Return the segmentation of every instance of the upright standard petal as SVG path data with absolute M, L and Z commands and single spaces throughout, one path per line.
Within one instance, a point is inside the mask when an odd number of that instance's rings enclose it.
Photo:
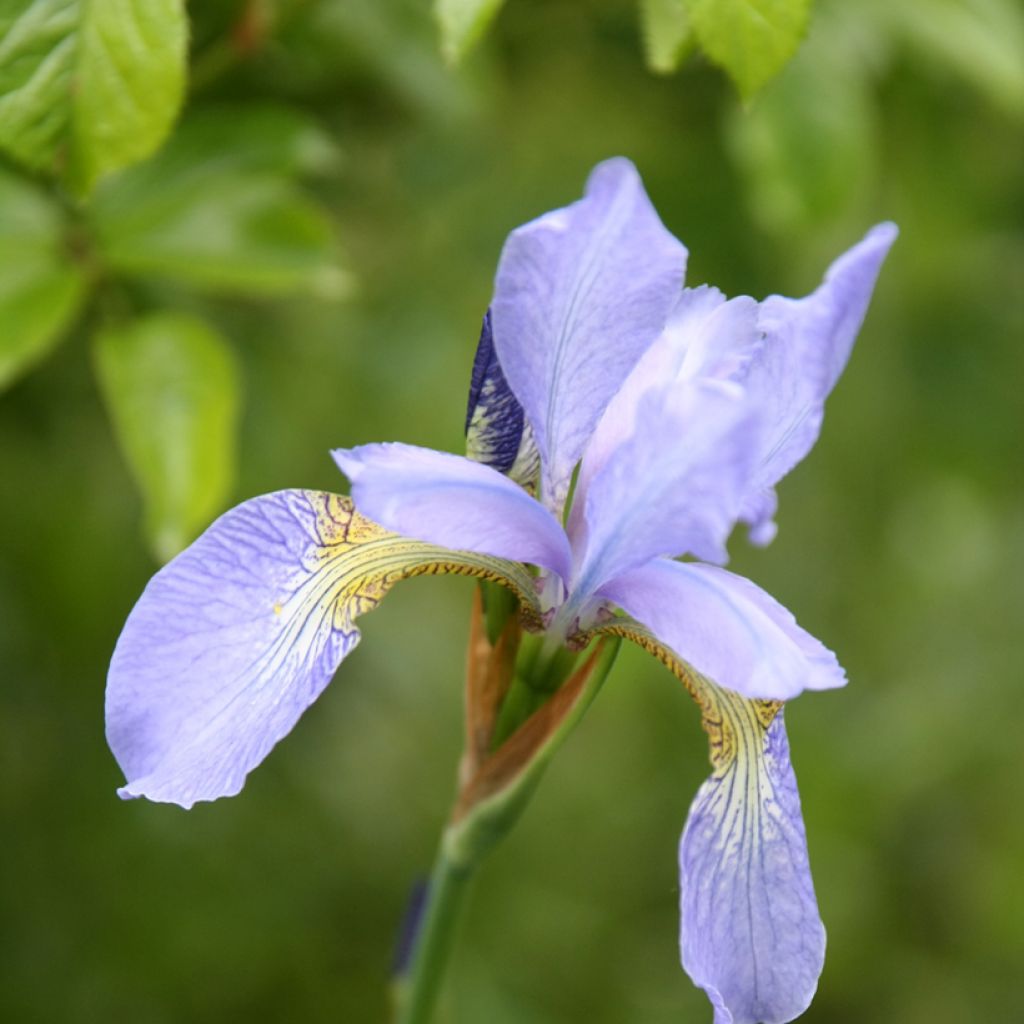
M 693 670 L 667 645 L 638 624 L 618 618 L 595 631 L 628 638 L 658 657 L 677 675 L 701 708 L 703 726 L 708 735 L 713 773 L 700 789 L 690 809 L 679 849 L 682 964 L 694 982 L 706 991 L 715 1009 L 714 1024 L 783 1024 L 802 1014 L 812 999 L 824 963 L 825 934 L 816 903 L 795 776 L 791 765 L 780 703 L 747 699 L 720 687 Z
M 657 559 L 605 583 L 600 592 L 650 629 L 666 645 L 706 677 L 725 688 L 749 698 L 788 700 L 805 690 L 836 688 L 845 684 L 845 676 L 833 653 L 799 626 L 787 610 L 751 581 L 714 566 Z
M 456 455 L 398 443 L 366 445 L 332 453 L 340 468 L 351 479 L 353 500 L 360 512 L 399 534 L 456 550 L 468 550 L 542 566 L 568 578 L 570 555 L 566 534 L 553 514 L 518 485 L 491 467 Z
M 673 381 L 640 397 L 644 408 L 629 439 L 617 446 L 589 485 L 585 497 L 585 531 L 572 533 L 576 555 L 572 587 L 580 595 L 593 594 L 606 582 L 660 555 L 694 554 L 713 561 L 727 560 L 724 544 L 736 520 L 756 444 L 757 424 L 737 385 L 703 380 L 676 386 Z
M 491 578 L 512 588 L 527 608 L 536 610 L 531 577 L 518 566 L 471 554 L 455 554 L 393 535 L 355 512 L 349 499 L 318 492 L 285 491 L 250 500 L 223 515 L 197 541 L 154 576 L 130 615 L 117 644 L 108 676 L 106 715 L 108 741 L 128 780 L 120 795 L 190 805 L 239 792 L 247 775 L 288 732 L 329 681 L 341 661 L 359 640 L 354 618 L 374 608 L 394 582 L 410 575 L 452 572 Z
M 513 231 L 504 246 L 497 274 L 492 313 L 495 346 L 504 375 L 525 411 L 542 457 L 542 501 L 557 513 L 561 511 L 574 468 L 604 408 L 646 348 L 660 332 L 681 288 L 687 251 L 662 225 L 631 162 L 618 158 L 601 163 L 590 176 L 583 200 L 549 213 Z
M 530 426 L 526 421 L 522 407 L 507 382 L 494 349 L 490 309 L 484 318 L 472 370 L 465 429 L 468 458 L 488 465 L 535 493 L 539 483 L 540 459 Z
M 799 301 L 772 295 L 759 305 L 758 326 L 766 338 L 743 381 L 751 402 L 756 403 L 764 415 L 765 430 L 757 466 L 751 480 L 743 518 L 752 525 L 752 540 L 764 542 L 771 539 L 775 531 L 770 525 L 775 503 L 771 490 L 775 484 L 805 457 L 819 437 L 825 401 L 844 368 L 865 315 L 882 262 L 898 233 L 895 226 L 887 222 L 872 229 L 865 238 L 831 265 L 819 289 Z
M 733 381 L 744 375 L 763 338 L 757 326 L 757 303 L 752 298 L 742 297 L 727 301 L 721 292 L 707 285 L 694 289 L 685 289 L 670 316 L 664 331 L 646 351 L 606 408 L 583 454 L 570 515 L 571 533 L 579 530 L 591 480 L 618 448 L 636 431 L 638 418 L 646 416 L 651 393 L 668 388 L 682 388 L 687 382 L 699 379 Z M 686 438 L 679 438 L 674 443 L 685 446 Z

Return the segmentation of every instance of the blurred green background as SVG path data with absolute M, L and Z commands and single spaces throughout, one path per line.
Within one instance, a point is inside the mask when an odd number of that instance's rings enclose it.
M 132 282 L 96 262 L 88 216 L 68 212 L 68 238 L 98 284 L 59 348 L 0 395 L 0 1020 L 19 1022 L 383 1021 L 393 942 L 410 886 L 428 867 L 451 796 L 460 742 L 461 674 L 472 582 L 429 578 L 403 584 L 363 626 L 364 641 L 329 690 L 234 799 L 183 810 L 115 798 L 121 777 L 103 739 L 104 670 L 123 620 L 156 565 L 143 535 L 144 508 L 113 433 L 94 374 L 98 325 L 160 309 L 199 315 L 223 337 L 241 373 L 239 456 L 225 503 L 286 486 L 344 489 L 329 448 L 392 439 L 459 451 L 470 363 L 503 237 L 517 224 L 576 197 L 592 164 L 618 152 L 634 159 L 665 222 L 690 248 L 689 283 L 713 282 L 730 294 L 806 294 L 832 258 L 881 218 L 902 228 L 814 455 L 782 484 L 779 539 L 763 552 L 734 537 L 732 567 L 762 584 L 839 654 L 851 680 L 847 690 L 799 699 L 786 710 L 829 952 L 808 1022 L 934 1024 L 1024 1020 L 1024 636 L 1024 222 L 1024 50 L 1020 9 L 1010 0 L 820 2 L 807 41 L 779 78 L 745 106 L 722 74 L 698 57 L 667 78 L 646 71 L 633 4 L 510 0 L 481 48 L 457 71 L 443 66 L 428 9 L 415 1 L 296 3 L 271 37 L 240 53 L 236 2 L 192 5 L 194 86 L 180 126 L 156 161 L 104 182 L 92 209 L 128 204 L 149 177 L 191 189 L 176 152 L 201 182 L 256 139 L 311 213 L 298 234 L 331 251 L 292 268 L 291 279 L 230 270 L 225 288 L 195 287 L 145 238 L 125 260 L 143 270 Z M 711 1022 L 710 1006 L 678 967 L 676 846 L 688 805 L 708 767 L 696 710 L 671 676 L 637 652 L 626 651 L 591 714 L 560 754 L 523 821 L 481 872 L 439 1021 L 459 1024 Z M 199 253 L 223 240 L 220 212 L 232 180 L 187 227 Z M 28 188 L 12 163 L 0 173 Z

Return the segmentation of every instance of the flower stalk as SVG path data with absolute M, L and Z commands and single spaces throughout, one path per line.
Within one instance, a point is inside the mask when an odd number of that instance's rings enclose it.
M 516 654 L 524 654 L 528 665 L 538 667 L 531 643 L 519 647 L 520 629 L 514 616 L 507 622 L 493 644 L 479 591 L 473 609 L 467 673 L 467 745 L 460 768 L 460 787 L 449 822 L 442 835 L 407 969 L 395 982 L 396 1024 L 430 1024 L 445 972 L 455 942 L 461 914 L 473 875 L 489 851 L 508 833 L 528 803 L 550 759 L 580 721 L 609 674 L 618 651 L 618 638 L 601 638 L 580 665 L 557 681 L 553 674 L 557 666 L 573 668 L 576 660 L 557 658 L 539 667 L 548 698 L 503 740 L 494 730 L 505 715 L 504 704 L 524 690 L 537 695 L 543 691 L 530 685 L 531 672 L 523 678 Z

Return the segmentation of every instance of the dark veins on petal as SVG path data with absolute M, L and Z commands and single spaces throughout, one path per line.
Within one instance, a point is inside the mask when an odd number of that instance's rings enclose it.
M 538 461 L 530 430 L 526 424 L 523 409 L 508 384 L 497 357 L 493 342 L 490 309 L 484 318 L 473 366 L 465 427 L 468 457 L 490 466 L 529 487 L 534 481 Z

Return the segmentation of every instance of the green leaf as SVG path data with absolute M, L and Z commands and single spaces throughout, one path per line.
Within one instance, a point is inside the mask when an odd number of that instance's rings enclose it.
M 435 17 L 440 27 L 442 52 L 451 64 L 457 64 L 479 40 L 502 6 L 503 0 L 435 0 L 434 9 Z
M 641 0 L 641 21 L 647 65 L 654 72 L 667 74 L 676 70 L 692 45 L 693 40 L 688 9 L 690 0 Z
M 62 176 L 76 191 L 88 192 L 100 176 L 148 156 L 164 139 L 179 109 L 184 89 L 186 69 L 187 23 L 182 0 L 0 0 L 0 149 L 31 168 Z
M 0 170 L 0 388 L 4 387 L 50 350 L 73 319 L 84 293 L 85 275 L 71 260 L 63 246 L 63 224 L 60 210 L 39 189 Z
M 91 214 L 100 250 L 108 265 L 126 274 L 167 279 L 215 291 L 261 294 L 302 291 L 333 299 L 346 293 L 349 279 L 338 266 L 335 233 L 328 213 L 297 189 L 294 179 L 300 171 L 326 166 L 337 157 L 329 142 L 303 118 L 277 108 L 249 111 L 215 109 L 185 123 L 159 154 L 147 163 L 128 170 L 97 191 Z
M 206 322 L 185 314 L 157 313 L 122 327 L 105 329 L 97 336 L 95 351 L 98 379 L 122 450 L 145 500 L 146 533 L 156 556 L 164 562 L 177 553 L 222 509 L 231 487 L 236 458 L 236 434 L 240 387 L 237 366 L 227 343 Z
M 812 0 L 687 0 L 694 30 L 703 49 L 711 59 L 729 73 L 744 98 L 748 99 L 780 70 L 795 52 L 805 32 Z

